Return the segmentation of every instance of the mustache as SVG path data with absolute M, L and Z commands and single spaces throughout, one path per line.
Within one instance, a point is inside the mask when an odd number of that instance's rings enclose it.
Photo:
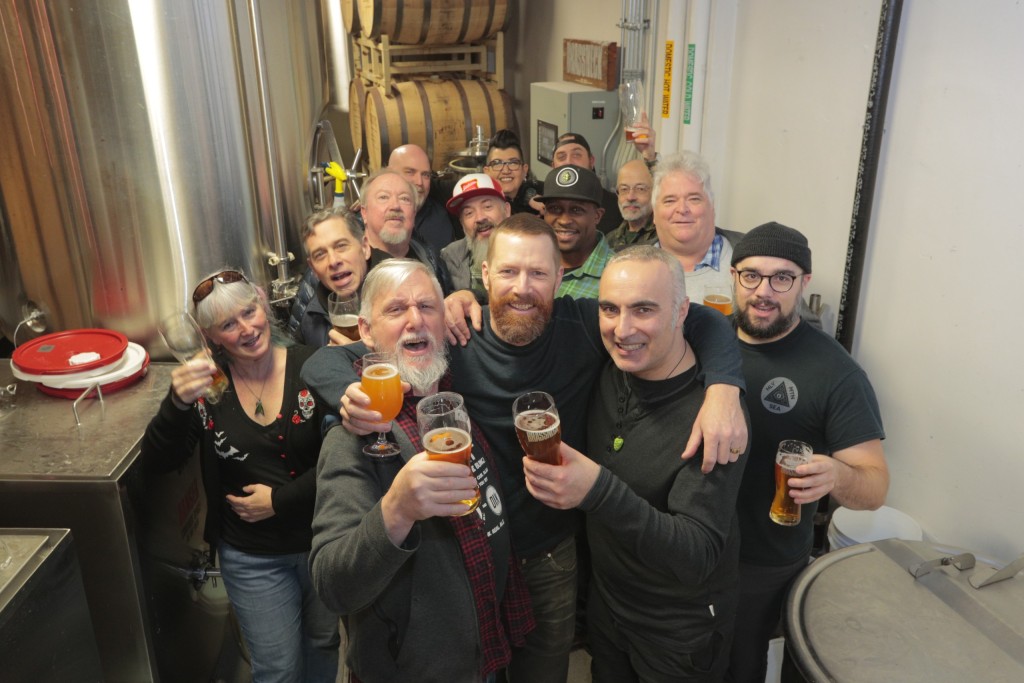
M 390 211 L 386 213 L 385 218 L 387 220 L 393 220 L 397 219 L 400 220 L 404 220 L 405 216 L 401 211 Z

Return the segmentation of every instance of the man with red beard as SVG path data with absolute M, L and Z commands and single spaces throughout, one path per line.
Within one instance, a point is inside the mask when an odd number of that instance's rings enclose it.
M 753 438 L 740 489 L 737 508 L 741 534 L 739 574 L 740 591 L 735 634 L 727 681 L 750 683 L 765 681 L 768 643 L 778 625 L 785 596 L 797 575 L 806 567 L 813 542 L 813 519 L 819 499 L 828 494 L 847 509 L 877 509 L 884 501 L 890 479 L 881 442 L 884 436 L 878 403 L 865 372 L 836 341 L 800 318 L 802 293 L 811 279 L 811 251 L 803 234 L 779 223 L 767 223 L 751 230 L 735 246 L 731 261 L 736 303 L 734 315 L 748 390 L 746 396 Z M 768 517 L 775 490 L 775 459 L 780 440 L 801 440 L 813 448 L 812 462 L 796 467 L 797 476 L 788 480 L 792 498 L 803 508 L 797 526 L 779 526 Z
M 481 267 L 486 254 L 491 232 L 499 223 L 510 215 L 510 206 L 502 190 L 490 176 L 478 173 L 465 175 L 457 183 L 447 204 L 448 211 L 459 218 L 466 236 L 442 249 L 441 254 L 451 276 L 454 288 L 472 290 L 482 304 L 488 299 L 482 283 Z
M 513 544 L 522 564 L 538 626 L 524 648 L 516 650 L 508 672 L 511 683 L 565 682 L 575 629 L 577 576 L 575 534 L 579 523 L 578 512 L 551 509 L 530 496 L 525 486 L 520 449 L 510 410 L 518 395 L 539 388 L 552 394 L 560 411 L 563 441 L 578 449 L 585 448 L 586 413 L 591 392 L 608 357 L 601 340 L 596 299 L 554 298 L 563 277 L 557 239 L 548 224 L 523 212 L 505 220 L 492 234 L 483 276 L 491 304 L 474 312 L 475 334 L 465 346 L 451 346 L 452 389 L 463 395 L 469 415 L 492 443 L 504 489 Z M 688 458 L 695 454 L 704 438 L 704 469 L 735 460 L 746 445 L 746 422 L 738 399 L 742 380 L 733 330 L 722 315 L 694 304 L 687 320 L 686 338 L 702 357 L 707 398 L 690 434 L 678 433 L 680 451 Z M 342 400 L 344 425 L 359 434 L 389 428 L 379 423 L 380 414 L 366 409 L 368 400 L 334 348 L 319 350 L 303 368 L 302 376 L 323 400 Z M 477 306 L 470 292 L 450 296 L 449 329 L 461 318 L 465 306 Z M 468 338 L 464 321 L 461 333 Z

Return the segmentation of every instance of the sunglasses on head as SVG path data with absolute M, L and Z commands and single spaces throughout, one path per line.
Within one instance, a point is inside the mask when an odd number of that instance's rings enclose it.
M 213 291 L 215 281 L 223 284 L 227 284 L 239 282 L 248 282 L 243 274 L 234 270 L 224 270 L 205 279 L 198 283 L 193 292 L 192 299 L 194 305 L 198 305 L 203 300 Z

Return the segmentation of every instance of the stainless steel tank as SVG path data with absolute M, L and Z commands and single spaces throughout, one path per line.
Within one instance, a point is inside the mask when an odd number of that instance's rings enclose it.
M 47 330 L 99 326 L 123 331 L 133 340 L 159 352 L 155 323 L 163 314 L 186 305 L 192 283 L 225 264 L 244 268 L 276 298 L 285 297 L 302 261 L 297 229 L 310 209 L 310 167 L 324 141 L 314 142 L 328 97 L 319 3 L 255 0 L 0 0 L 0 179 L 0 328 L 9 339 L 34 305 L 43 312 Z M 16 341 L 21 343 L 35 334 L 23 326 Z M 288 252 L 298 257 L 289 265 Z

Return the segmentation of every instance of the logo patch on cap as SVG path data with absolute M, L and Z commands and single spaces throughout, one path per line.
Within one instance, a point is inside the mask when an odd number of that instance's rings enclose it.
M 578 182 L 579 176 L 576 170 L 571 168 L 563 168 L 557 175 L 555 179 L 556 184 L 560 187 L 572 187 Z
M 470 179 L 463 181 L 460 185 L 460 191 L 465 192 L 473 190 L 478 189 L 479 185 L 477 179 Z

